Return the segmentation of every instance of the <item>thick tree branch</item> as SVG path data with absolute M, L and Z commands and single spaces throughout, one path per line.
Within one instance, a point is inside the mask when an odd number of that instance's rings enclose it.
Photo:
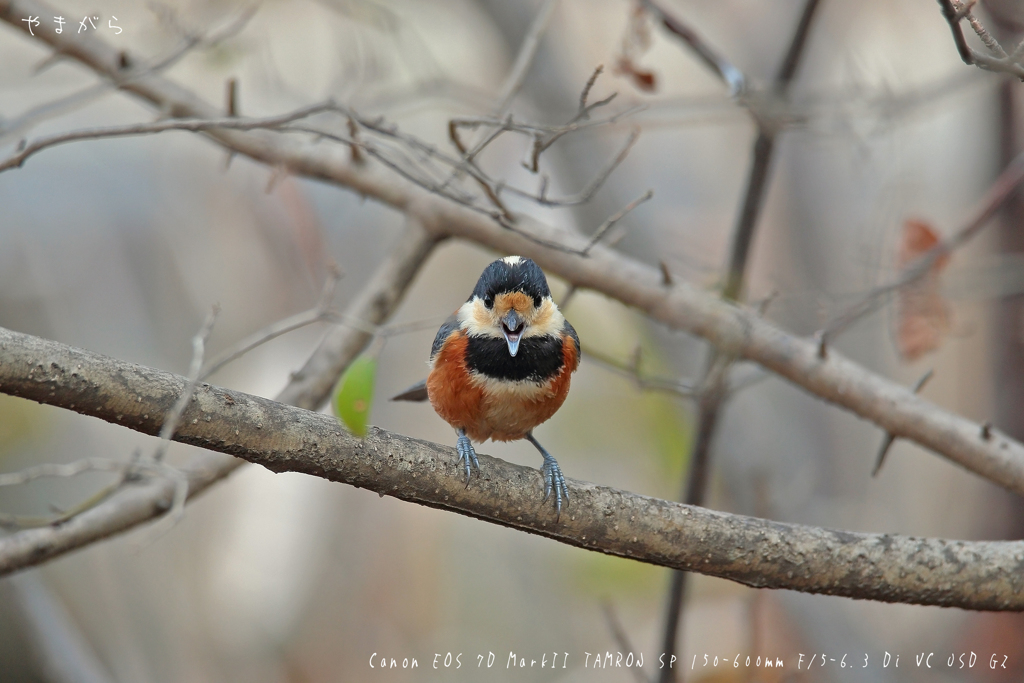
M 520 215 L 515 233 L 480 215 L 429 194 L 391 175 L 350 161 L 347 155 L 267 132 L 212 131 L 208 135 L 232 151 L 300 175 L 338 184 L 399 210 L 418 221 L 430 238 L 459 237 L 503 253 L 517 253 L 534 259 L 544 269 L 579 288 L 589 288 L 634 307 L 673 328 L 699 335 L 738 358 L 751 360 L 825 400 L 845 408 L 900 438 L 910 439 L 1015 492 L 1024 495 L 1024 445 L 993 431 L 989 440 L 982 437 L 982 426 L 942 409 L 914 395 L 907 388 L 871 372 L 835 352 L 819 359 L 817 343 L 779 330 L 752 311 L 732 305 L 680 282 L 666 287 L 657 268 L 638 263 L 598 244 L 586 256 L 544 246 L 539 240 L 561 243 L 580 253 L 587 247 L 586 240 Z M 220 113 L 183 88 L 152 74 L 125 83 L 122 87 L 174 116 L 218 117 Z M 121 72 L 119 52 L 94 35 L 45 32 L 36 37 L 112 79 Z M 49 8 L 31 0 L 0 0 L 0 18 L 23 31 L 22 16 L 50 13 Z
M 384 260 L 346 311 L 345 319 L 360 320 L 360 327 L 339 326 L 329 333 L 301 371 L 295 375 L 278 398 L 313 410 L 326 401 L 330 388 L 347 366 L 365 347 L 371 338 L 365 326 L 379 325 L 389 317 L 430 253 L 437 240 L 412 221 L 401 236 L 396 247 Z M 158 517 L 170 510 L 175 494 L 175 482 L 167 478 L 157 478 L 122 487 L 96 505 L 54 526 L 23 531 L 0 541 L 0 569 L 12 558 L 16 558 L 13 568 L 34 565 L 127 530 Z M 243 460 L 205 452 L 193 460 L 182 472 L 188 483 L 188 497 L 194 497 L 244 464 Z M 6 367 L 8 360 L 5 349 L 0 348 L 0 368 Z M 307 374 L 310 368 L 318 374 L 315 378 Z
M 857 598 L 991 610 L 1024 610 L 1024 542 L 967 542 L 833 531 L 716 512 L 571 480 L 572 502 L 559 518 L 541 499 L 542 479 L 539 471 L 482 455 L 482 474 L 465 487 L 453 449 L 373 428 L 364 442 L 346 433 L 333 417 L 202 383 L 185 412 L 175 440 L 243 458 L 277 472 L 302 472 L 555 539 L 570 545 L 688 571 L 696 571 L 759 587 L 782 588 Z M 163 420 L 187 383 L 186 378 L 0 328 L 0 391 L 68 409 L 156 436 Z M 24 531 L 0 541 L 0 575 L 47 560 L 54 548 L 38 543 L 63 527 Z M 154 502 L 147 494 L 151 482 L 126 487 L 125 514 L 139 515 L 170 505 L 169 493 Z M 88 525 L 89 511 L 64 526 Z

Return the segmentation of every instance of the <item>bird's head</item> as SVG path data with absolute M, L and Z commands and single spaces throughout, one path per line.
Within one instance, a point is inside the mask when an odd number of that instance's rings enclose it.
M 472 336 L 485 336 L 505 339 L 511 357 L 517 355 L 521 339 L 535 336 L 559 335 L 565 320 L 553 300 L 544 274 L 532 260 L 518 256 L 511 256 L 492 262 L 483 272 L 469 299 L 459 310 L 458 317 L 462 327 Z

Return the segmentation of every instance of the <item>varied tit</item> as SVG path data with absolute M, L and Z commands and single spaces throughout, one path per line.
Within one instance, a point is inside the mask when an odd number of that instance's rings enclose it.
M 535 439 L 531 430 L 551 417 L 563 403 L 569 390 L 571 373 L 578 368 L 581 346 L 576 332 L 553 302 L 544 273 L 532 260 L 511 255 L 487 265 L 467 302 L 439 330 L 431 348 L 429 377 L 425 382 L 394 398 L 408 400 L 422 400 L 424 391 L 436 412 L 456 430 L 459 463 L 464 463 L 468 485 L 472 467 L 480 467 L 471 441 L 528 439 L 542 454 L 546 501 L 553 491 L 556 511 L 560 512 L 563 500 L 568 501 L 568 488 L 557 461 Z

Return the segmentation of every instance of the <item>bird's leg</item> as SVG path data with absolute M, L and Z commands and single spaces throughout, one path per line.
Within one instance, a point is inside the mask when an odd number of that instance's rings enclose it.
M 555 501 L 556 513 L 560 514 L 563 497 L 568 504 L 569 496 L 566 481 L 556 460 L 539 443 L 533 436 L 531 431 L 525 437 L 538 449 L 544 460 L 541 470 L 544 476 L 545 488 L 545 502 L 553 490 L 555 494 Z
M 468 486 L 471 476 L 471 467 L 475 467 L 479 473 L 480 468 L 477 456 L 469 438 L 465 435 L 465 430 L 460 428 L 456 430 L 458 437 L 456 449 L 459 455 L 459 460 L 457 464 L 465 461 L 466 482 Z

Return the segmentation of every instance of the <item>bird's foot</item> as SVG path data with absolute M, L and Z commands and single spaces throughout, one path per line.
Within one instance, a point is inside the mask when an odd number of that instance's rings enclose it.
M 542 450 L 544 460 L 541 470 L 544 478 L 545 486 L 545 490 L 544 501 L 547 501 L 553 490 L 555 502 L 556 514 L 560 516 L 563 498 L 567 504 L 569 500 L 569 493 L 565 479 L 557 462 L 554 457 Z
M 464 466 L 466 477 L 466 484 L 468 488 L 471 476 L 472 467 L 475 467 L 479 473 L 480 468 L 476 453 L 469 438 L 460 430 L 458 433 L 458 438 L 456 447 L 459 455 L 459 459 L 457 464 L 465 463 Z

